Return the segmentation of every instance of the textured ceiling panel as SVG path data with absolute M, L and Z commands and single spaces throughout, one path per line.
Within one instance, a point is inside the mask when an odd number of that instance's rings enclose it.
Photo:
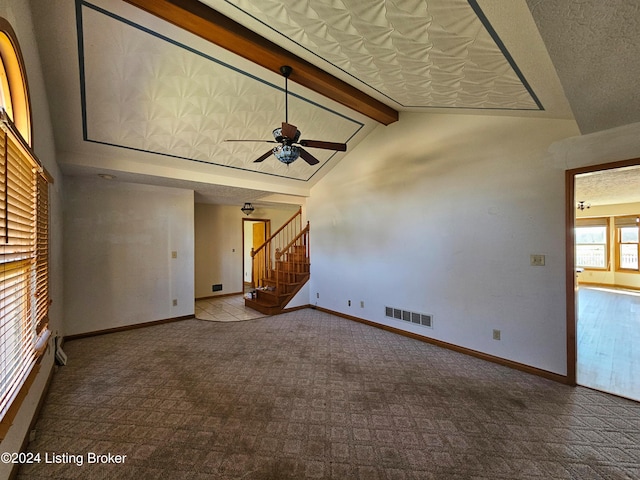
M 402 107 L 432 107 L 515 110 L 541 110 L 542 106 L 481 10 L 474 0 L 340 0 L 311 2 L 305 0 L 225 0 L 227 4 L 232 5 L 276 32 L 351 76 L 355 80 L 373 89 Z M 203 1 L 215 8 L 215 0 Z
M 272 148 L 274 144 L 254 142 L 225 142 L 226 139 L 251 139 L 274 140 L 271 131 L 285 120 L 284 78 L 281 85 L 274 85 L 218 60 L 213 54 L 201 52 L 88 3 L 84 3 L 77 21 L 82 47 L 80 60 L 83 94 L 85 139 L 92 142 L 159 154 L 175 158 L 306 181 L 310 179 L 335 153 L 328 150 L 308 149 L 321 163 L 313 168 L 301 159 L 288 166 L 271 157 L 258 164 L 252 162 Z M 304 138 L 345 143 L 363 127 L 362 123 L 294 94 L 289 96 L 289 122 L 297 125 Z
M 175 185 L 205 193 L 211 201 L 230 202 L 227 189 L 238 189 L 238 203 L 271 192 L 301 198 L 343 158 L 347 160 L 359 142 L 380 128 L 373 120 L 292 80 L 289 121 L 300 128 L 303 138 L 349 143 L 347 154 L 312 150 L 322 163 L 312 168 L 300 159 L 288 167 L 271 157 L 259 164 L 252 163 L 272 146 L 264 143 L 224 143 L 225 139 L 272 139 L 271 131 L 284 120 L 284 79 L 270 69 L 265 68 L 121 0 L 29 0 L 51 111 L 55 115 L 54 130 L 58 160 L 64 172 L 71 175 L 114 174 L 119 181 Z M 309 0 L 241 0 L 248 13 L 225 0 L 200 0 L 229 18 L 342 81 L 401 111 L 468 114 L 461 106 L 477 109 L 480 114 L 513 115 L 540 118 L 574 118 L 563 92 L 525 0 Z M 264 22 L 269 18 L 292 31 L 283 36 Z M 395 95 L 409 107 L 399 108 L 386 95 Z M 383 95 L 364 84 L 364 80 L 387 94 Z M 202 187 L 206 184 L 224 186 L 225 190 Z M 258 20 L 259 6 L 264 8 L 265 17 Z M 337 67 L 326 62 L 320 55 L 330 57 Z M 410 107 L 424 101 L 425 107 Z M 438 105 L 451 108 L 433 109 Z

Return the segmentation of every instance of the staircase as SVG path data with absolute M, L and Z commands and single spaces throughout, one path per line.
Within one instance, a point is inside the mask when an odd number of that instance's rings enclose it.
M 267 315 L 279 314 L 308 280 L 310 275 L 309 246 L 309 222 L 302 228 L 302 212 L 300 208 L 291 218 L 260 246 L 251 252 L 254 284 L 254 298 L 245 298 L 245 306 L 251 308 Z

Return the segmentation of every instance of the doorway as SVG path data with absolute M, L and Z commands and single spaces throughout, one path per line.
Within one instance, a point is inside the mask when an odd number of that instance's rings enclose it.
M 639 401 L 640 395 L 636 374 L 640 366 L 640 272 L 638 268 L 638 237 L 640 225 L 640 158 L 625 161 L 573 169 L 566 172 L 567 272 L 567 375 L 568 383 L 587 387 Z M 635 257 L 628 255 L 629 250 L 635 250 Z
M 270 235 L 270 219 L 253 219 L 243 218 L 242 232 L 243 238 L 243 283 L 246 288 L 255 288 L 257 282 L 252 267 L 252 260 L 251 253 L 252 249 L 256 250 Z

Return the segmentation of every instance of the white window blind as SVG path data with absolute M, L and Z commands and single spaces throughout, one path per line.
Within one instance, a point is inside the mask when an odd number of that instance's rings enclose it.
M 6 115 L 2 112 L 0 136 L 0 419 L 4 417 L 37 360 L 49 333 L 47 328 L 49 299 L 48 290 L 48 176 Z

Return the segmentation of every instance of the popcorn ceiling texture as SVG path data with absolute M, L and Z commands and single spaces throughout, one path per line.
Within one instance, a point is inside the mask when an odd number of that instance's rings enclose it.
M 637 80 L 640 76 L 640 3 L 636 0 L 613 0 L 609 1 L 589 0 L 554 1 L 526 0 L 560 78 L 580 129 L 583 134 L 604 130 L 640 121 L 640 94 L 637 87 Z

